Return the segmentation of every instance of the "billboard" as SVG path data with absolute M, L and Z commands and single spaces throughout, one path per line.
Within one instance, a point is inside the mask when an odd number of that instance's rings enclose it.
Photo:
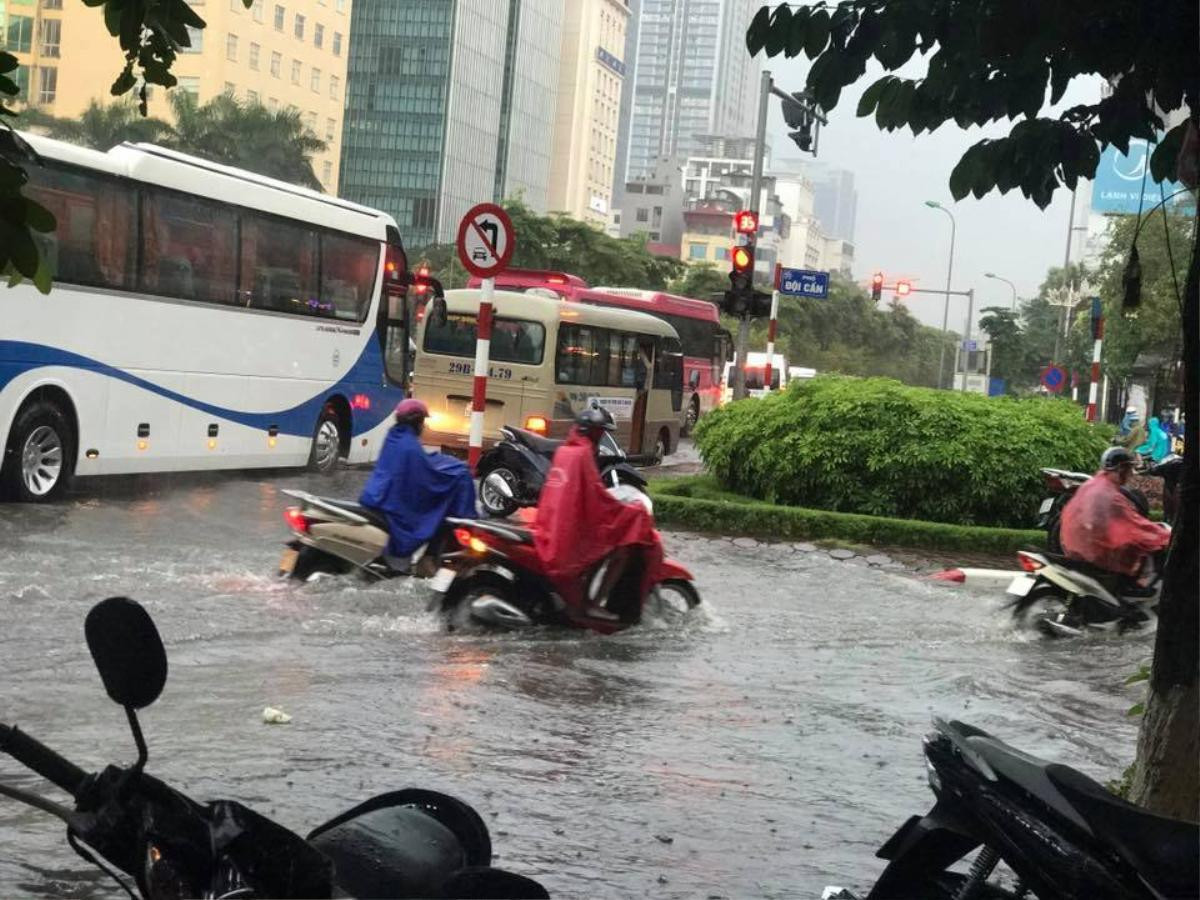
M 1142 212 L 1147 212 L 1166 197 L 1182 189 L 1183 185 L 1173 182 L 1156 183 L 1148 171 L 1150 157 L 1155 147 L 1144 139 L 1135 138 L 1130 140 L 1128 154 L 1121 154 L 1115 146 L 1108 146 L 1101 156 L 1092 187 L 1092 211 L 1097 213 L 1120 214 L 1138 214 L 1140 199 Z M 1166 204 L 1171 206 L 1179 202 L 1189 202 L 1189 194 L 1183 194 Z M 1143 190 L 1144 183 L 1144 197 L 1139 196 Z

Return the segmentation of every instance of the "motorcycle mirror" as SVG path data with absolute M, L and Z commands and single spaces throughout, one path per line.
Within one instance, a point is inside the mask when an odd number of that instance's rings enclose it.
M 140 709 L 151 705 L 160 695 L 167 679 L 167 659 L 160 636 L 150 616 L 140 604 L 126 597 L 111 597 L 96 604 L 87 615 L 85 622 L 86 641 L 107 693 L 114 702 L 128 709 Z

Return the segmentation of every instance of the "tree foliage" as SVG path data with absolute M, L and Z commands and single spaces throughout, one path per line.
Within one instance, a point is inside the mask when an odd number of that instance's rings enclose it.
M 668 286 L 670 292 L 687 297 L 710 300 L 713 294 L 725 291 L 730 285 L 728 273 L 718 270 L 712 263 L 704 262 L 688 263 L 682 274 L 673 279 Z
M 982 139 L 967 150 L 949 177 L 950 190 L 955 199 L 1017 188 L 1044 209 L 1059 185 L 1074 189 L 1079 179 L 1093 177 L 1103 149 L 1112 144 L 1125 153 L 1131 137 L 1156 141 L 1165 124 L 1161 115 L 1187 107 L 1194 118 L 1200 106 L 1200 56 L 1197 52 L 1198 10 L 1194 0 L 1048 0 L 1031 3 L 981 3 L 976 0 L 823 0 L 810 6 L 763 6 L 746 33 L 749 52 L 812 59 L 806 86 L 826 111 L 836 107 L 843 89 L 861 78 L 872 58 L 890 73 L 919 55 L 928 59 L 925 74 L 917 79 L 884 74 L 864 90 L 856 114 L 873 115 L 880 129 L 910 128 L 914 136 L 954 121 L 961 129 L 1006 120 L 1014 121 L 1007 137 Z M 1092 103 L 1073 106 L 1054 118 L 1041 115 L 1046 102 L 1059 103 L 1072 79 L 1098 75 L 1114 87 L 1110 95 Z M 1160 181 L 1174 176 L 1186 129 L 1184 122 L 1167 132 L 1151 156 L 1151 174 Z

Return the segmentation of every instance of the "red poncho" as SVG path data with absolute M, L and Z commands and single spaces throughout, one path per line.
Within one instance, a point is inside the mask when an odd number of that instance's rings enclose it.
M 574 428 L 565 442 L 556 452 L 539 499 L 534 533 L 536 551 L 550 578 L 573 578 L 601 560 L 617 547 L 631 545 L 657 546 L 657 541 L 652 518 L 642 506 L 620 502 L 609 494 L 600 480 L 592 443 Z
M 1063 510 L 1061 521 L 1061 542 L 1067 556 L 1085 561 L 1104 569 L 1129 575 L 1137 575 L 1144 557 L 1165 547 L 1171 538 L 1169 532 L 1140 514 L 1129 500 L 1120 491 L 1115 473 L 1101 471 L 1080 487 Z

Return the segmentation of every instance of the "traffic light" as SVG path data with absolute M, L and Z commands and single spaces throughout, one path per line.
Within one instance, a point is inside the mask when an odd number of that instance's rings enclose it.
M 789 132 L 789 136 L 802 152 L 808 152 L 812 149 L 814 116 L 810 107 L 810 101 L 804 92 L 796 92 L 791 95 L 792 99 L 784 99 L 781 104 L 783 113 L 787 126 L 797 130 Z
M 743 236 L 743 242 L 731 248 L 730 256 L 731 268 L 729 273 L 730 287 L 725 293 L 722 308 L 728 315 L 741 316 L 748 314 L 753 292 L 754 252 L 755 248 L 753 232 Z
M 876 272 L 872 279 L 872 287 L 871 289 L 873 301 L 878 302 L 881 298 L 882 291 L 884 280 L 884 275 L 880 272 Z
M 910 294 L 911 290 L 911 283 L 905 280 L 897 281 L 896 290 L 897 296 L 904 297 Z
M 734 229 L 739 234 L 745 234 L 752 235 L 756 233 L 758 229 L 759 220 L 757 212 L 750 210 L 743 210 L 738 212 L 734 216 Z

